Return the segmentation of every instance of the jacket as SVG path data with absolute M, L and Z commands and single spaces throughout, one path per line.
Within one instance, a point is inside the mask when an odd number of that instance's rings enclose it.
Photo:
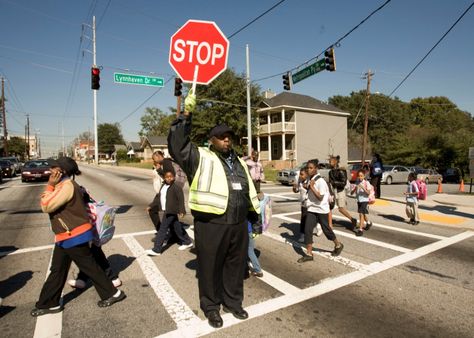
M 336 188 L 337 192 L 341 192 L 345 188 L 347 181 L 347 174 L 345 170 L 337 168 L 334 168 L 329 171 L 329 183 L 335 188 Z
M 243 222 L 247 219 L 251 221 L 258 221 L 258 215 L 254 210 L 250 210 L 252 205 L 250 199 L 249 190 L 249 182 L 246 170 L 238 159 L 236 153 L 231 151 L 228 158 L 224 158 L 223 154 L 213 151 L 212 146 L 209 150 L 215 152 L 221 163 L 224 169 L 229 189 L 227 206 L 224 214 L 217 214 L 192 210 L 192 214 L 196 220 L 203 222 L 208 222 L 218 224 L 238 224 Z M 190 141 L 192 115 L 187 116 L 182 115 L 172 122 L 168 136 L 168 143 L 169 151 L 174 160 L 178 163 L 187 175 L 188 181 L 191 186 L 200 162 L 200 155 L 198 147 Z M 231 190 L 232 182 L 238 182 L 241 186 L 241 190 Z
M 184 197 L 183 190 L 175 182 L 168 187 L 166 194 L 166 204 L 164 208 L 161 205 L 161 197 L 162 189 L 165 184 L 163 184 L 159 192 L 149 206 L 152 207 L 158 206 L 159 210 L 164 210 L 166 214 L 184 214 L 186 213 L 184 201 Z
M 83 199 L 83 197 L 80 186 L 70 178 L 64 179 L 55 186 L 48 185 L 41 197 L 41 205 L 42 211 L 49 214 L 52 230 L 55 235 L 55 242 L 60 242 L 65 240 L 69 240 L 75 237 L 80 236 L 92 229 Z

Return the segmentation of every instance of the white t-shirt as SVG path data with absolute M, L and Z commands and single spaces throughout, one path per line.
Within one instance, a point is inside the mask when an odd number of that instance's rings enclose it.
M 167 190 L 169 189 L 170 185 L 166 184 L 164 184 L 160 192 L 160 198 L 161 208 L 164 212 L 165 211 L 166 205 L 166 200 Z
M 306 206 L 308 207 L 308 211 L 314 213 L 327 214 L 330 212 L 329 199 L 329 189 L 327 183 L 319 174 L 314 176 L 311 180 L 315 180 L 314 186 L 315 190 L 319 192 L 320 195 L 322 195 L 322 200 L 319 200 L 315 195 L 309 187 L 308 191 L 308 197 Z

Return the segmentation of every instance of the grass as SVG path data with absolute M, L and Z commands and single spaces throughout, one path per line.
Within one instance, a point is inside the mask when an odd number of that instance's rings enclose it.
M 137 168 L 148 169 L 152 169 L 153 165 L 152 162 L 132 162 L 120 161 L 119 164 L 119 166 L 132 167 Z
M 278 170 L 271 167 L 265 167 L 264 169 L 265 181 L 274 181 L 275 183 L 278 171 Z

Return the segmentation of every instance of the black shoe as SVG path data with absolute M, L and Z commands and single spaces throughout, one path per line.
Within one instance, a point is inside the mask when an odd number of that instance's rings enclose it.
M 356 229 L 355 232 L 356 236 L 363 236 L 363 231 L 360 229 Z
M 53 309 L 52 308 L 42 309 L 36 308 L 36 307 L 30 312 L 31 316 L 36 317 L 41 316 L 47 314 L 59 313 L 59 312 L 63 311 L 64 308 L 61 306 L 60 307 Z
M 235 318 L 242 320 L 244 320 L 248 318 L 248 312 L 243 309 L 242 308 L 238 310 L 232 310 L 227 307 L 224 304 L 223 309 L 223 311 L 228 313 L 232 313 Z
M 126 297 L 125 293 L 122 291 L 121 290 L 119 295 L 115 297 L 113 296 L 107 299 L 99 301 L 98 304 L 99 307 L 108 307 L 112 305 L 125 299 Z
M 297 260 L 298 263 L 302 263 L 310 261 L 313 261 L 314 259 L 313 255 L 305 255 L 303 256 Z
M 206 318 L 207 316 L 209 325 L 215 328 L 219 328 L 223 326 L 223 322 L 222 318 L 217 310 L 213 310 L 206 313 Z
M 373 223 L 371 221 L 367 223 L 366 224 L 365 229 L 366 231 L 370 230 L 371 226 L 372 228 Z
M 421 222 L 418 221 L 415 221 L 411 224 L 416 225 L 417 225 Z
M 334 248 L 334 250 L 331 255 L 334 256 L 339 256 L 342 251 L 344 247 L 344 246 L 341 242 L 339 246 Z

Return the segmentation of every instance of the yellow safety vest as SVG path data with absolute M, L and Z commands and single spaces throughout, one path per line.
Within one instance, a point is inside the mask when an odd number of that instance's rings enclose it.
M 220 215 L 225 213 L 227 207 L 229 195 L 229 189 L 225 170 L 221 161 L 215 153 L 207 148 L 199 147 L 200 158 L 198 167 L 190 187 L 189 198 L 189 206 L 191 210 L 208 213 L 216 214 Z M 258 213 L 260 213 L 260 206 L 256 191 L 246 164 L 242 159 L 238 158 L 247 175 L 249 186 L 250 199 L 252 204 L 252 208 Z

